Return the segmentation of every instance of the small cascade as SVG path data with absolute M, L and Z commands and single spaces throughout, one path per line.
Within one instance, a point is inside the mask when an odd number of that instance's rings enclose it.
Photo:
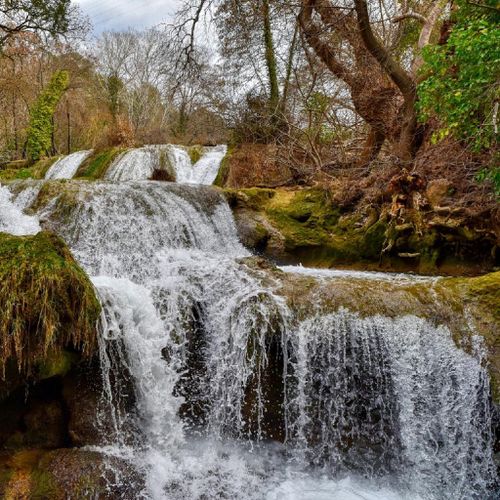
M 106 175 L 106 180 L 113 181 L 135 181 L 151 179 L 156 170 L 165 170 L 178 184 L 187 184 L 210 185 L 215 181 L 222 161 L 227 152 L 227 146 L 205 147 L 202 156 L 193 166 L 186 147 L 171 145 L 151 145 L 141 148 L 129 150 L 121 155 L 112 163 Z
M 215 146 L 217 147 L 204 148 L 204 153 L 200 159 L 193 165 L 187 154 L 182 152 L 182 148 L 176 147 L 172 148 L 172 154 L 175 159 L 174 165 L 175 167 L 177 182 L 187 184 L 212 185 L 216 178 L 220 168 L 221 163 L 227 152 L 227 146 Z
M 36 234 L 41 230 L 38 218 L 34 216 L 25 215 L 23 211 L 33 199 L 30 195 L 34 194 L 30 188 L 23 191 L 23 196 L 19 196 L 17 200 L 8 188 L 0 185 L 0 232 L 10 233 L 18 236 Z
M 45 179 L 49 180 L 72 179 L 84 161 L 92 154 L 91 150 L 87 151 L 79 151 L 63 157 L 56 161 L 49 169 L 46 174 Z
M 214 498 L 269 499 L 463 499 L 494 499 L 498 486 L 493 459 L 489 381 L 479 338 L 470 354 L 457 348 L 448 329 L 414 316 L 389 317 L 360 315 L 347 310 L 323 311 L 314 303 L 308 310 L 298 310 L 281 292 L 280 274 L 255 265 L 239 241 L 231 211 L 224 198 L 211 187 L 133 181 L 125 183 L 105 182 L 77 185 L 71 217 L 59 210 L 57 197 L 42 212 L 48 226 L 62 235 L 95 284 L 103 305 L 102 333 L 100 354 L 104 389 L 102 402 L 103 450 L 128 459 L 145 479 L 145 499 L 210 499 Z M 352 279 L 373 280 L 374 286 L 389 276 L 360 274 Z M 320 273 L 310 279 L 330 280 L 335 287 L 336 274 Z M 400 275 L 395 282 L 414 279 Z
M 129 150 L 119 156 L 110 166 L 106 174 L 105 179 L 111 181 L 130 181 L 147 180 L 151 178 L 155 170 L 160 168 L 160 157 L 162 149 L 160 146 L 146 146 L 142 148 Z
M 393 475 L 406 487 L 425 498 L 489 498 L 495 477 L 495 466 L 491 457 L 492 435 L 488 428 L 491 421 L 488 377 L 483 365 L 483 355 L 480 348 L 471 356 L 456 348 L 449 330 L 435 326 L 420 318 L 408 316 L 395 319 L 380 317 L 362 318 L 343 309 L 335 314 L 316 316 L 300 324 L 293 340 L 292 370 L 296 381 L 289 386 L 290 441 L 296 443 L 298 455 L 317 466 L 337 471 L 357 471 L 364 476 Z

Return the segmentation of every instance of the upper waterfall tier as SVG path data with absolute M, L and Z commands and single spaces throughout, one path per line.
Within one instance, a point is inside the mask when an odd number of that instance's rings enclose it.
M 204 148 L 204 152 L 199 160 L 193 164 L 188 156 L 188 161 L 184 160 L 174 162 L 176 174 L 176 179 L 178 183 L 208 185 L 212 185 L 216 179 L 221 163 L 227 152 L 227 146 L 218 146 L 210 148 Z M 183 156 L 181 152 L 181 148 L 175 147 L 173 154 Z
M 171 145 L 152 145 L 141 148 L 129 150 L 118 157 L 109 168 L 105 180 L 116 181 L 134 181 L 151 179 L 156 171 L 165 171 L 168 176 L 182 184 L 191 184 L 210 185 L 214 182 L 223 159 L 227 152 L 227 146 L 207 147 L 202 149 L 201 158 L 194 165 L 185 147 Z
M 142 283 L 150 275 L 158 272 L 159 260 L 168 253 L 181 255 L 182 251 L 200 251 L 214 255 L 243 256 L 248 254 L 239 241 L 230 209 L 222 196 L 212 188 L 183 186 L 158 182 L 101 183 L 83 184 L 75 183 L 65 186 L 67 197 L 59 198 L 56 188 L 54 202 L 47 207 L 47 215 L 54 220 L 54 226 L 70 245 L 78 259 L 92 276 L 103 274 L 137 279 Z M 70 203 L 66 210 L 71 209 L 72 215 L 69 220 L 57 221 L 58 207 Z
M 91 149 L 90 151 L 80 151 L 61 158 L 54 163 L 46 173 L 45 179 L 49 180 L 66 179 L 72 179 L 81 165 L 92 153 Z

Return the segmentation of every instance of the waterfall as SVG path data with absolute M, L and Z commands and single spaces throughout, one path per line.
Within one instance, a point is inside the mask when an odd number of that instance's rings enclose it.
M 92 153 L 91 149 L 90 151 L 79 151 L 63 157 L 57 160 L 49 169 L 46 174 L 45 179 L 49 180 L 66 179 L 72 179 L 81 165 Z
M 414 316 L 389 317 L 360 315 L 344 309 L 324 311 L 317 303 L 300 312 L 283 294 L 280 274 L 255 265 L 239 241 L 232 214 L 224 198 L 214 188 L 152 182 L 103 182 L 77 184 L 71 218 L 57 210 L 57 197 L 42 210 L 46 224 L 65 238 L 78 260 L 91 276 L 104 306 L 100 355 L 104 389 L 100 419 L 114 428 L 103 436 L 103 451 L 128 457 L 145 478 L 145 499 L 209 499 L 216 498 L 269 499 L 494 499 L 499 489 L 493 460 L 489 380 L 480 338 L 475 339 L 474 351 L 468 354 L 456 347 L 448 328 Z M 409 281 L 414 277 L 354 272 L 353 279 L 371 280 L 375 294 L 380 280 Z M 329 272 L 309 272 L 334 287 L 337 274 Z M 287 267 L 286 272 L 308 272 Z
M 111 165 L 106 175 L 106 180 L 115 181 L 134 181 L 151 179 L 155 170 L 166 170 L 178 183 L 184 184 L 212 185 L 216 178 L 222 161 L 227 152 L 227 146 L 207 147 L 203 149 L 202 158 L 193 165 L 186 148 L 172 145 L 151 145 L 128 151 L 119 156 Z
M 25 190 L 25 196 L 18 200 L 14 200 L 14 196 L 8 188 L 0 185 L 0 232 L 8 233 L 20 236 L 34 234 L 38 233 L 41 229 L 39 223 L 38 218 L 34 216 L 30 216 L 23 213 L 24 209 L 32 199 L 29 195 L 31 192 L 29 189 Z
M 217 147 L 204 148 L 204 152 L 201 158 L 193 165 L 186 152 L 178 147 L 173 148 L 172 155 L 177 161 L 174 162 L 176 172 L 177 182 L 187 184 L 212 185 L 217 177 L 221 163 L 227 152 L 227 146 L 215 146 Z
M 320 315 L 302 322 L 293 338 L 295 343 L 293 367 L 296 378 L 289 397 L 292 434 L 300 455 L 319 466 L 348 471 L 359 470 L 365 475 L 396 473 L 400 481 L 424 498 L 486 498 L 495 476 L 495 467 L 491 456 L 492 436 L 488 429 L 491 418 L 488 399 L 489 389 L 488 377 L 482 365 L 484 356 L 478 343 L 478 351 L 473 357 L 456 348 L 449 330 L 443 327 L 437 328 L 426 320 L 410 316 L 393 319 L 381 317 L 364 318 L 341 309 L 336 314 Z
M 151 178 L 155 169 L 160 168 L 160 147 L 151 146 L 147 146 L 142 148 L 130 150 L 120 155 L 110 166 L 105 176 L 106 180 L 117 181 L 127 181 L 146 180 Z

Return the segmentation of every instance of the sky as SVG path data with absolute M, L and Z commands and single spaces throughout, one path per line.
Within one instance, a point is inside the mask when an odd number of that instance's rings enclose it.
M 85 15 L 89 17 L 92 23 L 95 34 L 99 34 L 104 31 L 125 29 L 131 27 L 139 29 L 148 27 L 171 20 L 180 3 L 180 0 L 74 0 L 74 3 L 78 4 Z

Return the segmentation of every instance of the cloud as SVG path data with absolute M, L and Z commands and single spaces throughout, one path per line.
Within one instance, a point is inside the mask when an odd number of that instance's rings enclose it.
M 84 14 L 88 16 L 91 20 L 95 33 L 98 34 L 104 31 L 125 29 L 131 27 L 139 29 L 151 26 L 171 20 L 176 10 L 179 6 L 181 0 L 75 0 L 75 3 L 79 5 Z

